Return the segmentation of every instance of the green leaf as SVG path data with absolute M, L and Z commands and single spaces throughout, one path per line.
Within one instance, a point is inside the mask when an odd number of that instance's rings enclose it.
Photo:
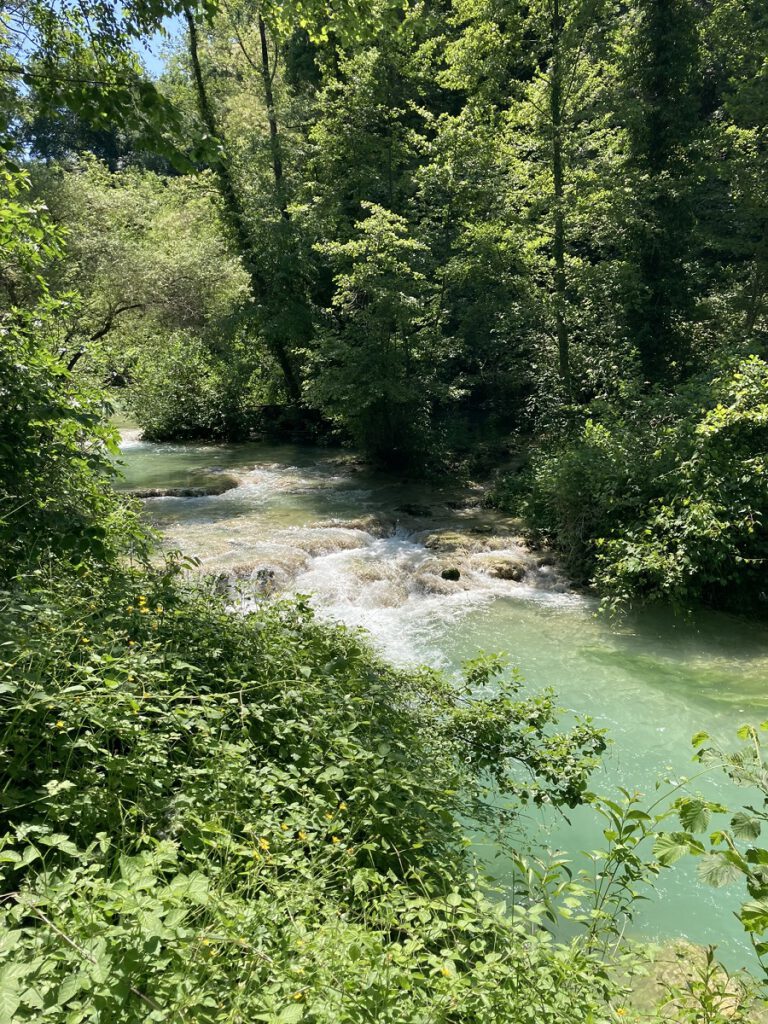
M 768 930 L 768 900 L 763 900 L 748 902 L 742 908 L 739 916 L 745 929 L 750 932 L 761 934 Z
M 678 802 L 677 810 L 682 825 L 688 832 L 702 832 L 708 827 L 711 817 L 711 806 L 703 800 L 698 798 L 685 798 Z
M 208 901 L 209 891 L 209 884 L 206 876 L 200 872 L 194 872 L 188 875 L 178 875 L 170 881 L 168 889 L 175 897 L 185 898 L 195 903 L 203 905 Z
M 83 972 L 77 972 L 68 976 L 62 983 L 59 988 L 57 996 L 57 1004 L 62 1006 L 83 989 L 87 989 L 90 985 L 90 980 L 88 975 Z
M 663 833 L 658 836 L 653 848 L 654 855 L 663 866 L 670 866 L 685 855 L 701 851 L 695 847 L 700 847 L 692 837 L 685 833 Z
M 6 965 L 0 971 L 0 1024 L 13 1024 L 14 1016 L 20 1003 L 19 992 L 19 980 L 18 975 L 13 969 L 13 965 Z
M 276 1024 L 297 1024 L 304 1017 L 304 1007 L 297 1003 L 286 1006 L 275 1019 Z
M 761 830 L 761 824 L 758 818 L 744 811 L 739 811 L 731 819 L 731 828 L 735 836 L 742 839 L 753 840 L 759 837 Z
M 698 870 L 701 880 L 714 887 L 722 887 L 740 878 L 743 873 L 739 866 L 731 860 L 727 853 L 708 853 L 702 858 Z
M 40 843 L 50 848 L 57 849 L 71 856 L 76 857 L 79 855 L 78 849 L 69 839 L 66 835 L 57 833 L 47 836 L 40 836 Z

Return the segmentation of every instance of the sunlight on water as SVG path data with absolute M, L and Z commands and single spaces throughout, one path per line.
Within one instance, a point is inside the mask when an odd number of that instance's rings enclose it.
M 367 630 L 382 653 L 398 663 L 425 662 L 453 671 L 480 651 L 506 651 L 531 688 L 554 687 L 568 713 L 590 714 L 614 741 L 593 786 L 609 793 L 620 785 L 656 797 L 656 782 L 695 774 L 689 737 L 702 728 L 728 743 L 740 723 L 768 719 L 768 629 L 722 615 L 702 614 L 695 623 L 676 620 L 668 613 L 648 613 L 614 627 L 595 617 L 594 602 L 569 590 L 554 568 L 520 546 L 508 521 L 481 509 L 461 506 L 461 492 L 376 477 L 337 453 L 286 445 L 198 446 L 144 444 L 131 432 L 123 449 L 126 488 L 204 486 L 218 471 L 236 476 L 238 486 L 218 496 L 153 498 L 146 502 L 146 517 L 163 531 L 166 544 L 201 558 L 205 570 L 227 572 L 265 592 L 276 590 L 310 594 L 319 614 Z M 740 901 L 740 889 L 713 890 L 698 883 L 693 864 L 683 863 L 662 876 L 653 899 L 641 906 L 634 928 L 637 934 L 654 938 L 683 936 L 700 943 L 719 943 L 722 955 L 734 966 L 751 961 L 750 947 L 732 913 Z M 578 861 L 579 850 L 598 848 L 602 838 L 591 812 L 583 809 L 572 815 L 572 826 L 535 817 L 535 831 Z M 731 802 L 745 798 L 715 774 L 696 781 L 692 788 Z M 436 530 L 461 531 L 455 549 L 435 548 L 429 534 Z M 490 572 L 499 561 L 522 568 L 523 580 L 496 578 Z M 444 569 L 459 569 L 459 580 L 444 580 Z M 501 541 L 489 535 L 492 528 L 505 535 Z M 509 868 L 495 865 L 502 877 Z

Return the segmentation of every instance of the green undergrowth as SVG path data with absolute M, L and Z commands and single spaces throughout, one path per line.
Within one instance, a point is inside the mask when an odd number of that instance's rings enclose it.
M 468 849 L 467 829 L 506 834 L 515 810 L 527 802 L 579 803 L 604 740 L 587 722 L 559 733 L 553 695 L 523 696 L 518 679 L 490 684 L 502 666 L 494 658 L 474 662 L 459 688 L 434 671 L 401 671 L 382 664 L 359 635 L 317 623 L 303 602 L 265 604 L 250 614 L 233 615 L 221 597 L 182 582 L 177 563 L 159 571 L 45 567 L 8 583 L 0 598 L 2 745 L 5 762 L 0 863 L 4 874 L 0 950 L 0 1021 L 184 1021 L 379 1022 L 595 1021 L 606 1019 L 610 986 L 596 945 L 577 940 L 558 947 L 544 924 L 548 906 L 519 894 L 516 908 L 489 890 Z
M 755 356 L 728 365 L 710 380 L 695 380 L 675 396 L 660 391 L 634 394 L 620 410 L 601 402 L 565 417 L 540 437 L 523 472 L 500 477 L 490 497 L 497 506 L 524 517 L 534 535 L 555 545 L 572 577 L 581 583 L 591 582 L 612 612 L 655 601 L 686 613 L 701 603 L 748 614 L 766 614 L 765 564 L 768 551 L 768 364 Z

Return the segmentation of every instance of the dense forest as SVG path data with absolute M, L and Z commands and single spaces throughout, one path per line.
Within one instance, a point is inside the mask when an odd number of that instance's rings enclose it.
M 589 719 L 563 715 L 552 692 L 533 693 L 496 655 L 468 661 L 461 677 L 388 665 L 359 633 L 317 621 L 306 598 L 262 599 L 243 613 L 183 555 L 160 548 L 137 503 L 115 491 L 118 407 L 154 442 L 242 442 L 265 437 L 348 448 L 384 473 L 431 479 L 482 480 L 484 504 L 516 518 L 532 549 L 549 548 L 574 585 L 598 594 L 606 616 L 653 604 L 685 616 L 704 606 L 764 619 L 768 594 L 768 13 L 763 0 L 331 0 L 98 1 L 20 0 L 0 3 L 0 723 L 3 783 L 0 800 L 0 1021 L 369 1024 L 593 1024 L 646 1019 L 712 1024 L 759 1019 L 758 979 L 731 976 L 708 950 L 689 977 L 640 1010 L 629 992 L 649 957 L 623 939 L 637 901 L 674 861 L 697 857 L 703 882 L 741 884 L 732 906 L 755 950 L 754 975 L 768 959 L 768 851 L 758 844 L 768 816 L 768 768 L 757 725 L 743 727 L 735 753 L 701 731 L 693 739 L 696 764 L 750 788 L 742 810 L 702 797 L 675 780 L 654 796 L 594 793 L 592 779 L 609 738 Z M 603 819 L 605 845 L 584 875 L 524 837 L 526 808 L 548 807 L 564 817 L 585 803 Z M 513 887 L 491 882 L 467 835 L 490 835 L 516 867 Z

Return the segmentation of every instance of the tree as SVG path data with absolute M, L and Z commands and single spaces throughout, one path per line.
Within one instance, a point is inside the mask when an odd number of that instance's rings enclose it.
M 321 247 L 337 270 L 332 312 L 315 359 L 316 379 L 309 394 L 327 416 L 348 428 L 355 441 L 380 462 L 405 465 L 423 461 L 429 432 L 434 377 L 440 351 L 431 308 L 435 290 L 419 268 L 427 249 L 410 235 L 405 219 L 372 203 L 365 203 L 366 218 L 356 224 L 356 237 L 347 242 L 326 242 Z
M 67 258 L 51 266 L 46 275 L 50 288 L 57 293 L 75 292 L 77 299 L 60 321 L 58 352 L 70 370 L 79 365 L 91 373 L 111 374 L 126 378 L 142 347 L 155 345 L 167 333 L 181 330 L 207 337 L 226 333 L 226 323 L 247 299 L 248 282 L 236 257 L 230 253 L 221 231 L 211 183 L 204 176 L 163 179 L 151 172 L 134 169 L 113 174 L 97 160 L 86 158 L 70 169 L 32 167 L 35 192 L 44 200 L 54 220 L 66 230 L 68 239 Z
M 627 38 L 622 71 L 628 88 L 623 111 L 628 129 L 627 186 L 634 195 L 634 214 L 629 233 L 629 258 L 634 278 L 624 297 L 630 341 L 636 346 L 645 378 L 654 383 L 690 373 L 690 333 L 685 322 L 694 309 L 690 263 L 694 256 L 696 173 L 694 146 L 700 126 L 700 94 L 701 64 L 696 10 L 691 0 L 637 0 Z

